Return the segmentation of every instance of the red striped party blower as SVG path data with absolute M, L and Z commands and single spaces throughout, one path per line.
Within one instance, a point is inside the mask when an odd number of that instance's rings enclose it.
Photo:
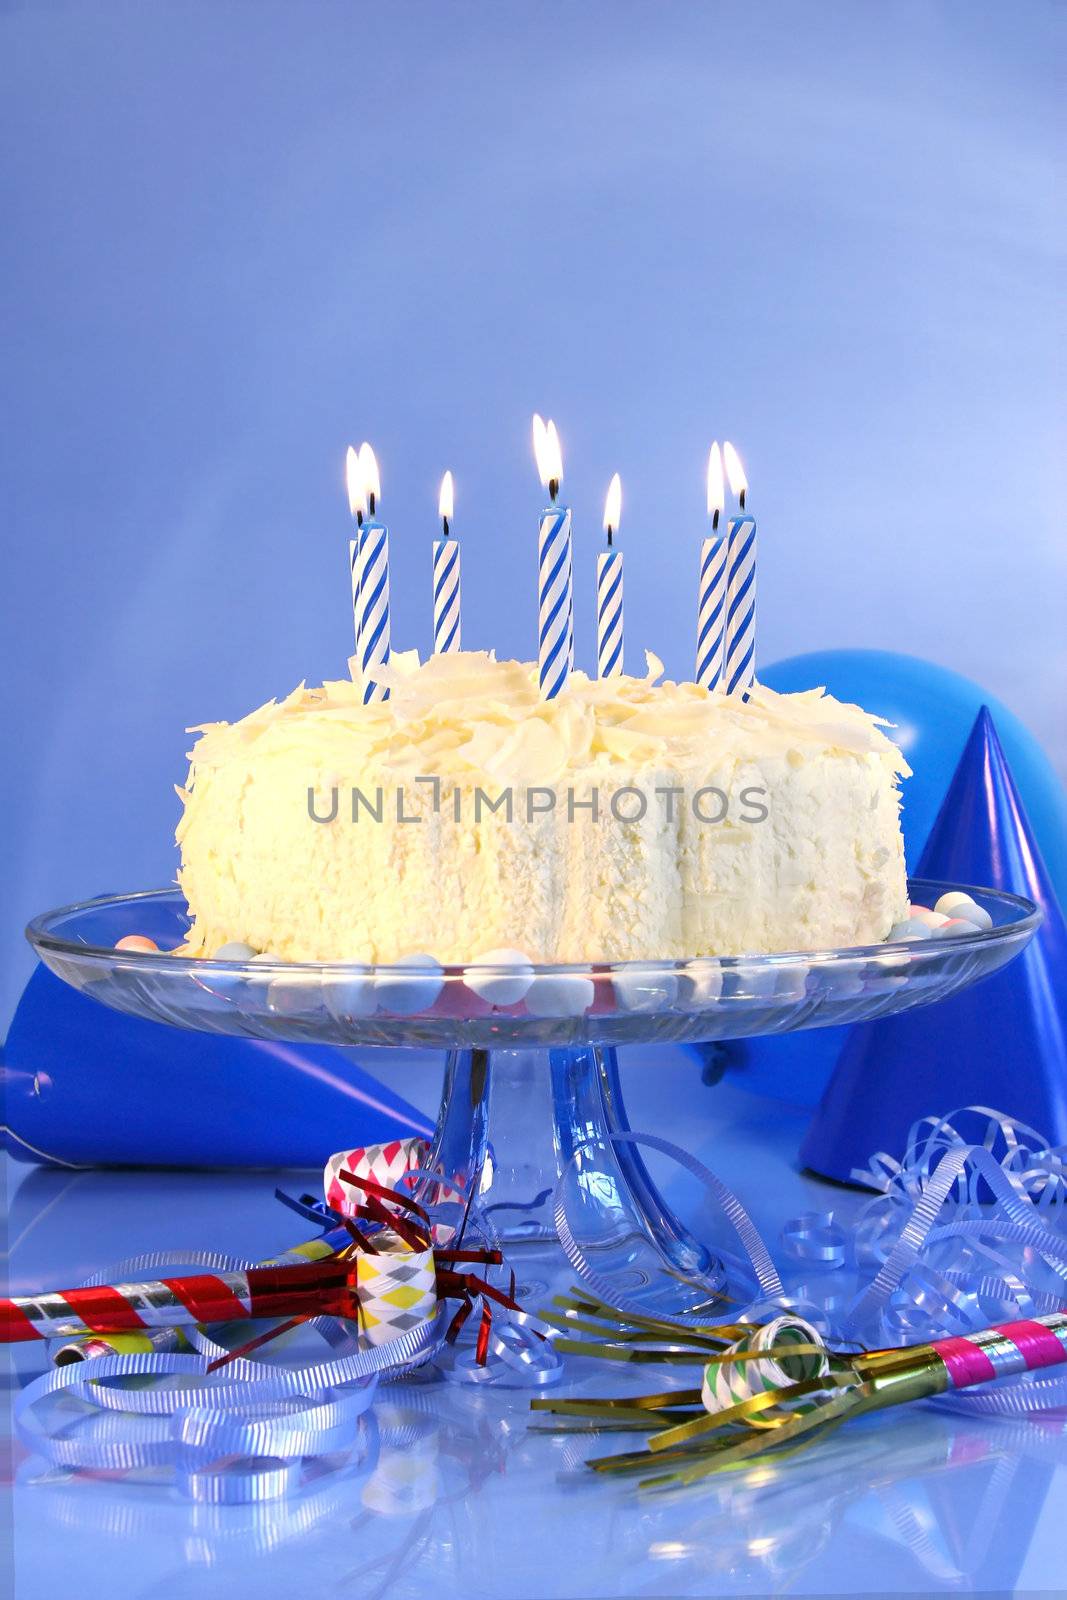
M 606 1399 L 532 1400 L 531 1408 L 577 1420 L 554 1424 L 551 1431 L 649 1431 L 646 1448 L 590 1459 L 586 1465 L 601 1473 L 643 1473 L 641 1487 L 675 1487 L 771 1453 L 785 1455 L 852 1417 L 1043 1368 L 1067 1364 L 1067 1310 L 908 1347 L 839 1355 L 827 1349 L 810 1323 L 787 1313 L 766 1324 L 688 1325 L 631 1315 L 576 1293 L 557 1300 L 564 1313 L 545 1318 L 560 1327 L 596 1337 L 557 1339 L 556 1350 L 626 1362 L 701 1362 L 704 1367 L 702 1388 Z
M 471 1273 L 455 1270 L 460 1262 L 499 1267 L 503 1261 L 498 1250 L 433 1247 L 429 1217 L 415 1201 L 370 1179 L 342 1170 L 337 1176 L 363 1196 L 341 1220 L 350 1242 L 316 1259 L 292 1264 L 266 1263 L 239 1271 L 176 1276 L 147 1282 L 77 1288 L 0 1300 L 0 1341 L 7 1343 L 91 1334 L 112 1334 L 250 1319 L 288 1319 L 279 1326 L 212 1364 L 222 1366 L 308 1318 L 328 1315 L 359 1321 L 370 1344 L 380 1344 L 435 1315 L 440 1297 L 460 1301 L 445 1338 L 454 1339 L 472 1311 L 475 1297 L 482 1300 L 477 1359 L 484 1362 L 494 1303 L 512 1311 L 522 1310 L 514 1298 Z M 387 1231 L 373 1233 L 362 1231 L 359 1221 Z

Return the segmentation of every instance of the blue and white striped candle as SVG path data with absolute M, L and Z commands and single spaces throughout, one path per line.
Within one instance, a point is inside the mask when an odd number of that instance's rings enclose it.
M 346 453 L 346 481 L 350 512 L 353 523 L 353 533 L 349 540 L 349 554 L 354 631 L 357 662 L 359 654 L 359 555 L 366 498 L 358 452 L 350 444 Z
M 604 513 L 604 528 L 607 538 L 608 548 L 597 556 L 597 650 L 598 678 L 605 679 L 623 673 L 624 621 L 623 553 L 613 545 L 621 514 L 621 480 L 617 472 L 611 480 L 607 494 Z
M 727 538 L 728 552 L 725 686 L 728 693 L 744 693 L 755 683 L 757 545 L 755 520 L 746 513 L 747 479 L 734 447 L 727 441 L 724 446 L 724 459 L 731 490 L 738 500 L 738 515 L 730 519 Z
M 380 496 L 380 483 L 376 459 L 369 443 L 360 448 L 359 459 L 367 496 L 368 516 L 362 525 L 358 555 L 358 656 L 363 685 L 364 704 L 387 700 L 390 692 L 386 686 L 374 681 L 374 668 L 389 664 L 390 646 L 389 540 L 387 527 L 375 519 Z
M 727 606 L 728 542 L 725 531 L 720 526 L 725 497 L 722 456 L 717 441 L 710 450 L 707 473 L 707 508 L 712 532 L 702 543 L 698 595 L 698 615 L 695 681 L 709 691 L 722 691 L 725 670 Z
M 439 497 L 439 513 L 443 528 L 443 538 L 433 541 L 433 623 L 434 653 L 441 654 L 461 649 L 461 566 L 459 542 L 450 532 L 454 509 L 454 491 L 452 473 L 447 470 L 442 481 Z
M 538 665 L 540 694 L 543 699 L 554 699 L 567 685 L 574 658 L 573 601 L 573 563 L 570 508 L 556 504 L 562 473 L 561 453 L 555 428 L 535 415 L 533 427 L 535 453 L 542 484 L 548 488 L 551 504 L 540 515 L 538 541 Z
M 569 534 L 568 522 L 567 560 L 566 580 L 567 586 L 567 649 L 569 670 L 573 672 L 575 663 L 574 602 L 573 556 L 573 544 Z M 562 480 L 562 457 L 560 441 L 554 420 L 549 419 L 545 425 L 545 434 L 554 476 L 557 492 Z

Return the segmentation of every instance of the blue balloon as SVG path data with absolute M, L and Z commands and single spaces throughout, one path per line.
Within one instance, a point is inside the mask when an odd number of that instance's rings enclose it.
M 907 860 L 912 871 L 919 860 L 982 705 L 989 707 L 1003 749 L 1060 904 L 1067 905 L 1067 793 L 1037 740 L 1005 705 L 965 676 L 916 657 L 881 650 L 835 649 L 792 657 L 759 670 L 760 680 L 781 693 L 823 686 L 838 699 L 855 703 L 896 725 L 892 736 L 901 747 L 915 774 L 903 784 L 903 822 Z

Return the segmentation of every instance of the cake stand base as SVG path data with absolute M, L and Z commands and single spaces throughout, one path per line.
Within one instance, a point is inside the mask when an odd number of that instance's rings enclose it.
M 620 1085 L 617 1054 L 613 1048 L 593 1045 L 583 1048 L 452 1050 L 447 1057 L 442 1102 L 429 1167 L 452 1177 L 461 1187 L 480 1186 L 487 1153 L 491 1151 L 492 1179 L 481 1205 L 523 1281 L 519 1286 L 526 1294 L 543 1292 L 549 1282 L 578 1276 L 559 1242 L 555 1216 L 557 1196 L 564 1203 L 570 1236 L 589 1265 L 618 1292 L 638 1295 L 650 1311 L 688 1312 L 714 1300 L 723 1269 L 718 1259 L 690 1233 L 661 1196 L 636 1145 L 612 1140 L 630 1131 Z

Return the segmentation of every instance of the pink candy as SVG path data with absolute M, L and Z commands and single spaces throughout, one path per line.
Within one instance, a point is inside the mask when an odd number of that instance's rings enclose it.
M 132 951 L 144 953 L 158 953 L 159 947 L 152 939 L 145 936 L 133 934 L 124 937 L 115 944 L 115 949 L 121 951 Z
M 934 930 L 940 929 L 949 921 L 948 917 L 941 913 L 912 906 L 910 910 L 910 916 L 911 920 L 919 922 Z

